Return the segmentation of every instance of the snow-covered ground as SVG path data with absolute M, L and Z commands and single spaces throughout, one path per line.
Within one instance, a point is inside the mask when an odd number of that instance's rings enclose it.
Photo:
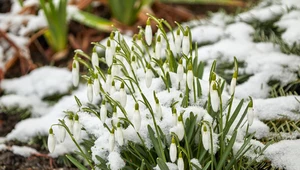
M 249 95 L 253 97 L 254 109 L 256 115 L 253 125 L 249 127 L 250 132 L 255 132 L 256 139 L 268 138 L 274 134 L 264 122 L 268 120 L 274 120 L 285 119 L 295 121 L 300 121 L 300 109 L 299 96 L 290 96 L 274 98 L 269 98 L 271 87 L 267 84 L 271 80 L 277 80 L 284 86 L 299 79 L 300 61 L 300 56 L 291 54 L 290 55 L 282 53 L 279 46 L 270 42 L 253 42 L 253 36 L 255 29 L 250 23 L 257 22 L 265 22 L 280 18 L 274 24 L 284 30 L 281 39 L 291 46 L 295 43 L 300 45 L 300 3 L 296 0 L 287 0 L 275 1 L 265 0 L 252 10 L 233 17 L 220 13 L 214 14 L 210 19 L 190 22 L 186 25 L 192 25 L 191 31 L 194 41 L 204 45 L 198 48 L 199 60 L 207 63 L 204 70 L 204 76 L 201 82 L 204 97 L 208 95 L 208 80 L 209 72 L 212 62 L 216 59 L 217 63 L 228 62 L 233 63 L 234 55 L 239 62 L 243 62 L 244 66 L 240 70 L 240 74 L 252 75 L 248 80 L 241 84 L 237 84 L 235 95 L 234 105 L 238 104 L 241 99 L 247 99 Z M 68 93 L 72 88 L 71 72 L 65 69 L 50 67 L 44 67 L 35 70 L 26 76 L 14 79 L 6 79 L 1 82 L 1 87 L 7 94 L 0 98 L 0 106 L 25 108 L 31 110 L 33 116 L 18 123 L 13 131 L 0 141 L 16 139 L 25 142 L 38 135 L 48 135 L 49 127 L 65 116 L 64 110 L 77 112 L 79 109 L 74 98 L 75 94 L 84 105 L 88 104 L 86 85 L 80 85 L 78 89 L 74 90 L 71 95 L 66 95 L 53 105 L 51 105 L 42 99 L 51 95 Z M 271 161 L 273 166 L 290 170 L 298 170 L 300 166 L 299 132 L 295 131 L 291 135 L 287 134 L 281 141 L 270 145 L 264 152 L 264 156 Z M 123 166 L 118 147 L 115 151 L 110 153 L 108 144 L 109 134 L 98 118 L 85 112 L 79 112 L 80 121 L 86 130 L 97 137 L 95 145 L 92 149 L 93 156 L 97 155 L 102 157 L 106 157 L 112 168 L 118 169 Z M 164 133 L 169 134 L 171 127 L 172 112 L 169 107 L 172 100 L 178 99 L 181 92 L 175 88 L 171 88 L 171 94 L 162 88 L 162 82 L 160 78 L 154 79 L 150 88 L 146 88 L 143 70 L 139 68 L 137 75 L 140 81 L 140 86 L 146 96 L 149 96 L 150 105 L 155 105 L 152 95 L 155 90 L 160 101 L 164 115 L 162 120 L 158 122 Z M 75 144 L 68 137 L 65 142 L 57 144 L 55 151 L 49 155 L 53 157 L 76 150 Z M 141 112 L 143 111 L 140 133 L 143 138 L 147 138 L 147 124 L 154 124 L 147 118 L 149 111 L 141 105 Z M 184 108 L 178 106 L 178 110 L 185 110 L 188 114 L 191 110 L 200 118 L 205 117 L 207 111 L 202 108 L 191 106 Z M 131 126 L 124 130 L 124 139 L 139 142 L 134 130 Z M 128 94 L 126 109 L 130 118 L 134 110 L 134 100 Z M 37 151 L 26 148 L 18 148 L 17 146 L 11 149 L 17 153 L 24 153 L 24 157 L 29 154 Z M 222 97 L 225 101 L 229 99 L 228 87 Z M 93 104 L 99 105 L 100 97 L 94 96 Z M 176 74 L 170 73 L 172 82 L 176 82 Z M 151 141 L 146 141 L 147 146 L 151 148 Z M 5 145 L 0 144 L 0 149 L 7 149 Z M 237 141 L 236 147 L 240 146 Z M 183 114 L 185 120 L 187 115 Z M 82 134 L 83 138 L 87 134 Z M 253 140 L 258 143 L 263 146 L 263 144 Z

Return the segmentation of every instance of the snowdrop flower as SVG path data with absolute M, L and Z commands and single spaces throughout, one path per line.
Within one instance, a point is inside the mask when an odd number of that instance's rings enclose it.
M 113 79 L 110 89 L 110 94 L 114 94 L 116 92 L 115 81 Z
M 134 70 L 136 70 L 138 68 L 135 55 L 133 55 L 132 58 L 131 65 L 133 70 L 131 71 L 134 72 Z
M 190 49 L 189 31 L 187 28 L 184 33 L 183 39 L 182 42 L 182 51 L 184 55 L 185 53 L 186 57 L 189 53 Z
M 212 81 L 211 86 L 210 92 L 211 104 L 213 111 L 216 112 L 219 110 L 220 103 L 220 99 L 218 94 L 216 82 L 214 81 Z
M 114 50 L 111 46 L 111 40 L 109 39 L 108 38 L 107 43 L 105 54 L 105 58 L 106 62 L 109 67 L 111 66 L 113 62 L 113 58 Z
M 48 147 L 48 149 L 50 153 L 53 153 L 55 149 L 56 143 L 56 138 L 53 132 L 53 130 L 51 127 L 49 130 L 48 143 L 47 141 Z
M 235 71 L 231 80 L 230 87 L 230 95 L 233 95 L 235 91 L 236 84 L 237 80 L 237 72 Z
M 110 131 L 109 142 L 109 150 L 111 153 L 114 149 L 115 145 L 115 138 L 114 129 L 112 129 L 111 133 Z
M 155 113 L 156 117 L 160 120 L 162 116 L 162 108 L 158 99 L 158 98 L 155 97 L 155 104 L 156 102 L 155 107 Z
M 181 33 L 180 29 L 177 29 L 175 36 L 175 45 L 176 53 L 179 54 L 180 54 L 181 50 L 181 44 L 182 40 Z
M 161 45 L 162 47 L 161 40 L 161 35 L 158 35 L 157 40 L 155 46 L 155 57 L 156 59 L 160 59 L 161 57 Z
M 248 105 L 247 118 L 249 126 L 251 126 L 253 124 L 254 114 L 253 105 L 253 101 L 251 97 L 250 100 L 250 101 Z
M 177 118 L 178 120 L 177 115 L 177 109 L 176 108 L 172 108 L 172 125 L 175 126 L 177 125 Z
M 120 125 L 120 121 L 117 126 L 116 135 L 118 144 L 121 146 L 124 144 L 123 132 L 121 126 Z
M 87 97 L 89 102 L 92 102 L 93 100 L 93 85 L 91 81 L 91 80 L 88 81 L 87 90 Z
M 127 102 L 127 94 L 124 88 L 125 88 L 124 85 L 123 81 L 121 84 L 120 91 L 120 103 L 122 107 L 125 107 Z
M 73 126 L 74 122 L 73 119 L 73 115 L 70 114 L 66 120 L 65 121 L 66 126 L 68 127 L 71 133 L 73 133 Z
M 204 123 L 203 123 L 201 131 L 202 135 L 202 142 L 203 146 L 206 151 L 210 150 L 211 146 L 211 144 L 210 133 L 206 124 Z
M 95 70 L 96 70 L 96 67 L 99 67 L 99 62 L 98 55 L 94 47 L 93 51 L 91 61 L 92 59 L 92 65 Z
M 98 96 L 100 92 L 100 85 L 98 77 L 100 75 L 96 74 L 96 78 L 94 79 L 93 86 L 93 91 L 96 97 L 97 96 Z
M 139 53 L 142 57 L 142 53 L 144 52 L 144 47 L 142 41 L 142 35 L 140 34 L 138 34 L 136 42 L 140 49 L 139 51 L 141 52 Z
M 153 74 L 151 68 L 150 64 L 148 63 L 147 62 L 147 67 L 145 75 L 145 79 L 146 87 L 149 88 L 150 88 L 150 87 L 152 83 Z
M 113 108 L 112 118 L 112 122 L 114 126 L 118 126 L 117 125 L 119 121 L 117 114 L 117 109 L 115 105 Z
M 135 109 L 133 114 L 133 118 L 132 122 L 136 131 L 139 131 L 141 124 L 141 117 L 139 109 L 139 105 L 137 102 L 135 105 Z
M 179 157 L 177 161 L 178 170 L 184 170 L 184 162 L 182 157 L 182 153 L 180 151 L 179 156 Z
M 60 125 L 58 127 L 57 141 L 60 143 L 62 143 L 65 139 L 66 135 L 66 131 L 64 127 Z
M 177 157 L 177 147 L 175 142 L 175 138 L 173 137 L 172 136 L 172 141 L 170 146 L 169 153 L 170 158 L 171 162 L 175 163 L 174 162 L 176 161 Z
M 180 82 L 183 78 L 184 72 L 184 68 L 182 64 L 182 59 L 180 59 L 179 62 L 177 69 L 177 81 Z
M 110 90 L 113 79 L 111 73 L 111 69 L 109 68 L 107 72 L 106 78 L 105 87 L 106 92 L 110 93 Z
M 178 118 L 177 127 L 176 135 L 177 135 L 179 140 L 181 141 L 183 138 L 185 133 L 184 128 L 182 117 L 182 116 L 181 114 Z
M 105 99 L 103 99 L 101 104 L 100 113 L 100 118 L 103 124 L 104 122 L 105 124 L 105 121 L 107 117 L 107 109 Z
M 186 80 L 187 78 L 187 84 L 189 89 L 192 90 L 193 89 L 193 85 L 194 77 L 192 69 L 192 65 L 190 64 L 188 67 L 187 76 Z
M 147 45 L 149 45 L 150 46 L 152 42 L 152 29 L 150 23 L 150 19 L 148 18 L 145 29 L 145 38 Z
M 80 139 L 81 135 L 81 130 L 82 126 L 79 122 L 79 118 L 77 113 L 75 116 L 75 119 L 73 127 L 73 136 L 76 141 L 78 141 Z
M 119 66 L 117 65 L 115 59 L 114 62 L 112 66 L 111 67 L 111 73 L 112 77 L 117 76 L 115 75 L 119 75 Z
M 79 63 L 78 61 L 74 59 L 72 65 L 72 81 L 74 86 L 77 87 L 79 83 L 79 78 L 80 78 L 79 74 L 80 68 Z

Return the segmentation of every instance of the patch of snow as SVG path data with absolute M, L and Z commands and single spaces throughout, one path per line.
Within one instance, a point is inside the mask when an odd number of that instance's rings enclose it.
M 24 146 L 19 146 L 13 145 L 15 146 L 12 146 L 10 150 L 14 153 L 14 154 L 23 156 L 24 157 L 28 157 L 32 155 L 33 154 L 39 153 L 36 151 L 37 150 L 30 147 Z
M 300 166 L 300 155 L 299 157 L 300 149 L 299 144 L 300 140 L 299 139 L 297 140 L 284 140 L 277 143 L 275 143 L 271 145 L 266 149 L 264 153 L 266 157 L 270 160 L 272 165 L 279 168 L 290 170 L 298 170 Z
M 191 29 L 192 39 L 193 42 L 198 42 L 199 44 L 212 43 L 213 43 L 219 40 L 223 34 L 224 32 L 222 28 L 216 26 L 210 25 L 207 26 L 205 25 L 201 26 L 198 26 L 194 28 Z
M 72 87 L 71 72 L 69 71 L 65 68 L 59 68 L 47 66 L 36 69 L 29 74 L 24 76 L 20 78 L 10 79 L 6 79 L 1 82 L 1 86 L 3 90 L 4 90 L 8 93 L 15 93 L 19 95 L 27 96 L 34 95 L 34 94 L 41 98 L 42 98 L 56 94 L 63 94 L 68 93 L 71 87 Z

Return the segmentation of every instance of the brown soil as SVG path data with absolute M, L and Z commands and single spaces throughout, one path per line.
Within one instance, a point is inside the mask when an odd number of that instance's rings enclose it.
M 4 137 L 5 136 L 13 129 L 17 122 L 19 122 L 21 120 L 18 114 L 9 114 L 9 115 L 5 113 L 0 113 L 0 137 Z

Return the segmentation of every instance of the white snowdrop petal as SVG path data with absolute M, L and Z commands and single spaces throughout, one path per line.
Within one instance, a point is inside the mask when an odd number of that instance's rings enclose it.
M 109 67 L 113 64 L 113 51 L 112 47 L 106 47 L 105 56 L 106 62 Z
M 155 57 L 156 59 L 160 59 L 161 57 L 161 42 L 156 42 L 155 47 Z
M 95 79 L 93 83 L 93 91 L 95 95 L 95 96 L 99 95 L 100 91 L 100 84 L 98 79 Z
M 110 133 L 109 140 L 109 150 L 111 153 L 114 149 L 115 145 L 115 137 L 114 133 Z
M 184 170 L 184 162 L 182 157 L 179 157 L 179 158 L 177 162 L 178 170 Z
M 152 29 L 150 25 L 146 25 L 145 30 L 145 37 L 146 43 L 150 46 L 152 42 Z
M 49 134 L 47 143 L 49 152 L 52 153 L 54 152 L 56 145 L 56 138 L 54 134 L 52 133 L 53 134 Z
M 177 81 L 180 82 L 183 78 L 184 72 L 184 68 L 182 64 L 179 64 L 177 68 Z
M 102 104 L 100 110 L 100 116 L 102 123 L 105 123 L 107 116 L 107 109 L 105 104 Z
M 204 147 L 204 149 L 208 151 L 210 148 L 211 143 L 210 140 L 210 134 L 208 129 L 206 125 L 202 125 L 202 143 Z M 206 127 L 206 131 L 204 130 Z
M 96 67 L 99 67 L 99 61 L 97 52 L 93 52 L 92 55 L 92 59 L 91 57 L 92 63 L 92 65 L 95 70 L 96 70 Z
M 177 157 L 177 145 L 176 147 L 175 143 L 171 143 L 169 152 L 171 152 L 169 154 L 171 162 L 175 163 L 174 162 L 176 161 Z
M 139 131 L 141 124 L 141 116 L 139 110 L 135 110 L 133 116 L 133 122 L 132 120 L 135 130 L 138 131 Z
M 156 103 L 155 108 L 155 113 L 156 117 L 160 120 L 162 116 L 162 109 L 160 104 L 158 103 Z
M 73 60 L 72 69 L 72 82 L 75 87 L 77 87 L 79 83 L 80 75 L 79 77 L 79 72 L 80 68 L 79 63 L 77 60 Z
M 66 135 L 66 131 L 64 127 L 62 126 L 58 126 L 57 140 L 60 144 L 61 143 L 65 140 Z
M 87 92 L 87 97 L 89 102 L 92 102 L 93 100 L 93 88 L 92 84 L 88 83 Z
M 78 141 L 80 139 L 81 135 L 81 127 L 82 127 L 80 123 L 78 122 L 80 121 L 75 121 L 73 127 L 73 135 L 75 140 Z
M 233 94 L 235 91 L 236 83 L 237 79 L 236 78 L 232 78 L 231 80 L 230 87 L 230 95 L 234 95 Z
M 184 36 L 182 42 L 182 50 L 183 54 L 185 54 L 187 56 L 189 54 L 190 46 L 189 36 Z
M 182 121 L 178 121 L 177 125 L 177 129 L 176 134 L 177 135 L 179 140 L 181 141 L 184 137 L 184 126 Z
M 119 127 L 118 127 L 116 132 L 117 140 L 118 143 L 121 147 L 124 143 L 123 132 L 121 128 Z
M 145 75 L 145 79 L 146 87 L 149 88 L 150 88 L 150 87 L 152 83 L 153 74 L 151 69 L 147 69 Z
M 192 70 L 188 70 L 187 75 L 187 84 L 189 89 L 192 90 L 193 88 L 193 82 L 194 78 Z
M 68 118 L 66 120 L 65 118 L 65 123 L 67 127 L 68 127 L 71 133 L 73 133 L 73 129 L 74 121 Z
M 249 107 L 248 110 L 247 114 L 247 118 L 249 126 L 251 126 L 253 123 L 254 117 L 254 113 L 253 108 Z
M 125 90 L 126 89 L 121 88 L 120 91 L 120 103 L 122 107 L 125 107 L 127 102 L 127 94 Z

